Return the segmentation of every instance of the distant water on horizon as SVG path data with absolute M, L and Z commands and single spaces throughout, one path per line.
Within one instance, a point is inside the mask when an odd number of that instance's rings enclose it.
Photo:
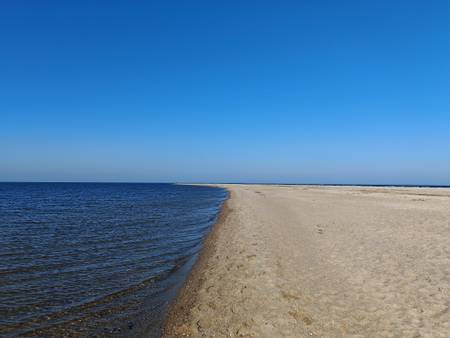
M 35 336 L 75 336 L 160 337 L 161 328 L 169 303 L 173 300 L 195 261 L 203 240 L 214 222 L 228 194 L 226 190 L 214 187 L 166 184 L 76 183 L 0 183 L 0 337 Z

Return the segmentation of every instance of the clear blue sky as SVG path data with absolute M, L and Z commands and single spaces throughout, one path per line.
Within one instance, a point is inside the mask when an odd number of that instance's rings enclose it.
M 0 180 L 90 181 L 222 181 L 317 183 L 385 183 L 450 184 L 450 1 L 141 1 L 15 1 L 0 2 Z

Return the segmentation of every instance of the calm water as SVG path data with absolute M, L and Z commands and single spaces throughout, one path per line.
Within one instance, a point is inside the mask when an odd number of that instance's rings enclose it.
M 0 183 L 0 337 L 29 336 L 77 336 L 158 337 L 166 309 L 195 260 L 203 239 L 214 222 L 227 193 L 219 188 L 157 184 L 17 183 Z

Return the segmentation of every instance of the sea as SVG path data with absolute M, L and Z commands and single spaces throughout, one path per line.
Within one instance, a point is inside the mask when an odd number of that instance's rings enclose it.
M 196 260 L 204 239 L 215 222 L 228 193 L 224 189 L 206 186 L 163 184 L 81 183 L 0 183 L 0 337 L 160 337 L 165 315 Z

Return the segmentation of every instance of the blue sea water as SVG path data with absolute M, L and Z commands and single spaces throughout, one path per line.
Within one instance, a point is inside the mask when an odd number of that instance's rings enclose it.
M 164 184 L 51 183 L 0 183 L 0 337 L 33 336 L 49 337 L 74 336 L 158 337 L 169 304 L 184 281 L 200 249 L 204 238 L 213 224 L 228 193 L 223 189 L 211 187 Z

